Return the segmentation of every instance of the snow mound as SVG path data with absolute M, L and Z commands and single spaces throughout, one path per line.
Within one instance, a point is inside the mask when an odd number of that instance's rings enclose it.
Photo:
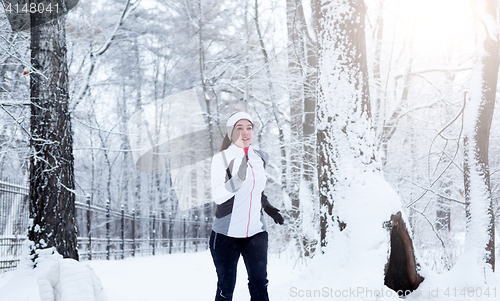
M 432 271 L 427 271 L 424 282 L 418 288 L 419 296 L 425 297 L 420 300 L 436 300 L 443 299 L 450 300 L 471 300 L 480 301 L 499 300 L 500 294 L 500 285 L 498 273 L 494 273 L 489 269 L 481 269 L 478 265 L 476 255 L 465 252 L 460 258 L 451 270 L 441 274 L 436 273 Z M 418 300 L 416 293 L 413 299 Z
M 17 271 L 13 272 L 10 278 L 3 287 L 0 288 L 0 301 L 107 301 L 106 295 L 99 279 L 93 271 L 86 265 L 72 259 L 65 259 L 53 248 L 36 251 L 39 255 L 35 262 L 36 266 L 35 270 L 24 258 Z
M 75 260 L 71 259 L 63 259 L 57 261 L 44 270 L 38 279 L 38 283 L 41 301 L 107 301 L 106 297 L 100 281 L 91 269 Z
M 312 294 L 311 297 L 340 297 L 348 299 L 365 300 L 378 300 L 398 298 L 398 294 L 384 285 L 384 269 L 388 259 L 390 247 L 390 239 L 389 232 L 384 226 L 390 219 L 392 215 L 401 210 L 400 200 L 397 194 L 380 173 L 372 172 L 365 172 L 355 176 L 350 183 L 341 190 L 337 190 L 334 206 L 334 211 L 340 221 L 346 224 L 345 228 L 341 231 L 335 225 L 330 227 L 327 237 L 328 244 L 323 250 L 325 254 L 318 254 L 311 262 L 309 266 L 301 275 L 301 285 L 304 289 L 296 288 L 297 298 L 302 293 L 306 298 L 308 292 Z

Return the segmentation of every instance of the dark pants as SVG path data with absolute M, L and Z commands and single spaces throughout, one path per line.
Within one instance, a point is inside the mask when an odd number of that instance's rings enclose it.
M 249 283 L 248 283 L 251 301 L 269 301 L 267 289 L 268 280 L 267 279 L 267 264 L 268 232 L 262 232 L 247 238 L 232 238 L 212 231 L 210 239 L 210 249 L 215 266 L 218 278 L 215 301 L 232 300 L 233 292 L 235 287 L 237 271 L 237 265 L 240 255 L 243 257 L 247 271 Z

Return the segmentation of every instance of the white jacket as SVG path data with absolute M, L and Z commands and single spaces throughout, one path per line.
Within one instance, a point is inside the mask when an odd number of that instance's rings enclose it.
M 212 229 L 216 232 L 227 236 L 239 238 L 249 237 L 266 230 L 266 227 L 262 213 L 261 198 L 263 192 L 266 184 L 266 177 L 264 167 L 267 160 L 267 154 L 261 151 L 256 150 L 250 145 L 248 153 L 248 157 L 246 178 L 241 182 L 237 174 L 244 155 L 243 149 L 231 144 L 229 148 L 213 157 L 211 169 L 212 199 L 217 205 L 216 215 L 214 221 Z M 233 169 L 229 171 L 232 177 L 229 182 L 226 176 L 228 167 L 234 158 Z

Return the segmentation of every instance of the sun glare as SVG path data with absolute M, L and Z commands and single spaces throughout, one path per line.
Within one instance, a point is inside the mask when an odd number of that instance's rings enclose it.
M 415 40 L 429 47 L 434 47 L 439 44 L 446 45 L 446 47 L 453 47 L 458 43 L 466 39 L 473 29 L 473 8 L 470 0 L 408 0 L 410 3 L 410 16 L 414 21 L 414 36 Z

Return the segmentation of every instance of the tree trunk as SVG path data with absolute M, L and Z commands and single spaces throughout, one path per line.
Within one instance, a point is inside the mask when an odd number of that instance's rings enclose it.
M 270 99 L 271 102 L 273 115 L 278 129 L 280 145 L 281 161 L 281 188 L 286 191 L 287 187 L 287 158 L 285 140 L 285 136 L 281 121 L 279 117 L 278 106 L 277 108 L 275 91 L 273 83 L 273 78 L 271 74 L 271 70 L 269 64 L 269 56 L 265 47 L 263 35 L 260 28 L 259 17 L 259 7 L 258 0 L 255 0 L 254 13 L 254 19 L 258 36 L 259 42 L 263 56 L 265 65 L 266 73 L 268 80 Z
M 292 208 L 290 213 L 292 224 L 293 237 L 296 241 L 297 246 L 301 255 L 307 257 L 312 256 L 317 241 L 316 234 L 308 231 L 306 225 L 314 222 L 313 176 L 314 148 L 313 138 L 314 128 L 315 95 L 313 92 L 316 85 L 312 81 L 310 61 L 307 55 L 314 55 L 308 35 L 307 26 L 301 1 L 295 0 L 287 0 L 287 24 L 289 44 L 288 51 L 288 81 L 290 100 L 291 132 L 291 145 L 290 160 L 291 165 L 289 186 L 287 191 L 291 201 Z M 306 187 L 306 191 L 300 190 Z
M 389 226 L 391 246 L 391 250 L 388 264 L 386 266 L 384 284 L 388 287 L 396 291 L 401 295 L 403 295 L 415 290 L 424 279 L 417 273 L 418 265 L 415 259 L 412 241 L 407 228 L 402 218 L 401 211 L 396 214 L 391 216 L 391 220 Z
M 317 109 L 318 177 L 318 184 L 320 192 L 320 207 L 321 247 L 327 246 L 326 235 L 329 227 L 335 221 L 342 229 L 345 225 L 333 215 L 334 198 L 337 187 L 341 187 L 344 181 L 352 176 L 349 172 L 354 169 L 362 172 L 375 170 L 379 168 L 375 161 L 372 130 L 369 121 L 371 115 L 370 110 L 364 27 L 365 7 L 363 0 L 358 0 L 347 3 L 343 1 L 334 1 L 330 4 L 324 6 L 318 5 L 318 10 L 319 25 L 318 29 L 319 65 L 319 84 L 320 90 Z
M 491 196 L 490 179 L 488 159 L 489 135 L 494 108 L 499 68 L 499 56 L 498 35 L 496 27 L 496 14 L 499 2 L 491 0 L 475 1 L 477 9 L 478 27 L 477 37 L 478 42 L 477 49 L 478 56 L 471 82 L 470 98 L 464 111 L 465 116 L 464 135 L 464 178 L 466 209 L 466 242 L 465 251 L 475 256 L 478 266 L 485 267 L 489 266 L 494 272 L 495 266 L 495 218 L 493 210 L 493 200 Z
M 302 1 L 298 0 L 286 0 L 288 43 L 288 81 L 290 104 L 291 138 L 290 157 L 290 167 L 289 185 L 286 190 L 290 198 L 292 208 L 290 212 L 292 226 L 293 236 L 297 243 L 301 256 L 312 256 L 317 241 L 316 234 L 308 230 L 306 225 L 313 223 L 315 214 L 314 205 L 314 174 L 315 170 L 314 123 L 316 91 L 316 68 L 315 59 L 316 55 L 306 21 Z
M 381 122 L 384 117 L 382 110 L 383 106 L 382 101 L 385 100 L 385 95 L 383 98 L 382 95 L 384 94 L 382 85 L 381 66 L 381 62 L 382 44 L 384 24 L 383 11 L 384 0 L 379 0 L 378 14 L 376 22 L 375 52 L 374 58 L 373 69 L 373 83 L 375 87 L 375 102 L 373 110 L 373 123 L 378 129 Z
M 67 52 L 65 34 L 65 17 L 61 16 L 46 23 L 31 28 L 31 62 L 33 70 L 30 77 L 31 101 L 31 148 L 33 153 L 30 159 L 30 217 L 34 220 L 29 229 L 29 239 L 34 242 L 34 259 L 37 257 L 35 250 L 53 247 L 66 258 L 72 258 L 78 260 L 77 243 L 77 231 L 75 223 L 75 212 L 73 140 L 70 114 L 69 110 Z M 32 24 L 37 24 L 40 14 L 31 14 Z
M 143 73 L 141 69 L 141 59 L 137 39 L 135 39 L 132 48 L 134 55 L 134 59 L 135 59 L 132 63 L 134 66 L 135 84 L 134 88 L 135 94 L 135 110 L 138 111 L 142 109 L 143 102 L 142 99 L 142 83 Z M 143 214 L 148 211 L 146 209 L 147 204 L 144 204 L 145 200 L 143 194 L 144 187 L 143 186 L 143 179 L 144 175 L 140 172 L 136 170 L 135 175 L 134 203 L 134 207 L 138 215 Z M 138 233 L 142 233 L 139 229 Z
M 448 232 L 451 230 L 451 213 L 450 200 L 447 199 L 441 196 L 438 196 L 436 208 L 436 230 L 442 230 Z M 451 191 L 450 187 L 452 186 L 452 181 L 447 181 L 441 186 L 441 190 L 444 195 L 451 195 Z
M 317 17 L 312 17 L 309 26 L 305 20 L 306 29 L 304 27 L 304 32 L 307 36 L 305 40 L 306 48 L 306 76 L 304 90 L 304 103 L 303 111 L 304 111 L 302 143 L 303 150 L 302 167 L 303 169 L 302 174 L 303 188 L 307 190 L 301 194 L 311 197 L 309 206 L 302 206 L 301 210 L 303 217 L 303 223 L 316 224 L 317 222 L 318 207 L 315 188 L 315 176 L 317 171 L 316 150 L 316 110 L 318 91 L 318 66 L 317 62 L 318 52 L 317 42 L 318 38 L 317 23 Z M 304 237 L 303 244 L 305 256 L 312 256 L 316 250 L 319 240 L 318 232 L 316 234 L 313 228 L 306 232 L 304 230 Z M 318 10 L 314 8 L 311 10 L 316 13 Z M 309 220 L 304 219 L 307 215 Z M 317 5 L 313 2 L 312 5 Z
M 414 290 L 424 280 L 419 274 L 411 239 L 399 211 L 401 207 L 400 200 L 382 176 L 371 123 L 371 113 L 368 84 L 364 26 L 366 8 L 363 0 L 346 1 L 342 0 L 334 0 L 318 6 L 319 32 L 318 44 L 319 48 L 318 73 L 319 93 L 317 111 L 318 175 L 320 198 L 320 211 L 321 245 L 323 251 L 330 250 L 342 255 L 348 261 L 357 262 L 346 269 L 355 273 L 361 273 L 366 269 L 375 271 L 381 275 L 384 273 L 383 259 L 378 262 L 363 262 L 363 270 L 355 271 L 366 256 L 371 256 L 376 252 L 383 254 L 390 249 L 390 260 L 385 266 L 385 283 L 394 290 Z M 376 246 L 390 245 L 391 249 L 379 248 L 375 251 L 372 242 L 365 246 L 368 234 L 377 240 Z M 381 226 L 389 221 L 390 242 Z M 369 234 L 374 229 L 377 233 Z
M 130 209 L 134 208 L 129 199 L 130 191 L 129 184 L 131 172 L 131 163 L 130 153 L 125 150 L 131 149 L 128 136 L 122 134 L 121 139 L 121 144 L 120 149 L 124 150 L 123 155 L 123 159 L 121 167 L 120 178 L 120 191 L 121 197 L 119 196 L 120 201 L 123 205 L 126 212 L 130 212 Z M 126 88 L 124 84 L 122 87 L 123 94 L 122 97 L 122 102 L 118 104 L 118 113 L 120 117 L 121 123 L 121 129 L 123 133 L 127 131 L 126 127 L 130 118 L 127 112 L 127 103 Z
M 290 103 L 291 136 L 292 138 L 290 152 L 291 159 L 290 182 L 287 193 L 289 194 L 292 205 L 291 216 L 293 220 L 297 220 L 300 214 L 299 207 L 299 189 L 301 174 L 301 153 L 302 131 L 302 122 L 304 95 L 303 90 L 303 75 L 301 61 L 304 57 L 304 45 L 301 34 L 302 30 L 301 25 L 303 22 L 301 13 L 302 9 L 300 1 L 294 0 L 286 0 L 287 19 L 288 43 L 292 45 L 288 47 L 288 87 Z

